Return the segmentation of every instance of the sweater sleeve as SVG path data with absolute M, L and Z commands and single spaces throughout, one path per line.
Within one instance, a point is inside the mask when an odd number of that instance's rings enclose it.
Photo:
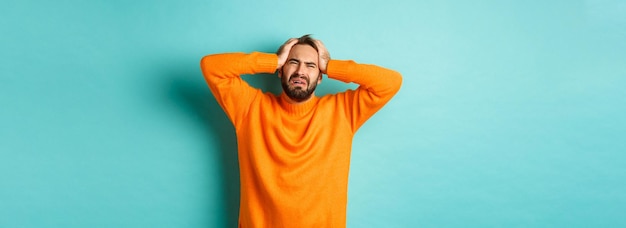
M 374 65 L 364 64 L 360 64 L 350 60 L 330 60 L 327 69 L 328 77 L 348 83 L 352 82 L 360 85 L 356 90 L 349 90 L 343 93 L 338 96 L 343 100 L 345 105 L 344 109 L 346 114 L 351 122 L 351 125 L 354 132 L 368 119 L 386 104 L 399 90 L 401 86 L 402 80 L 401 74 L 395 71 Z
M 246 74 L 269 73 L 274 73 L 277 66 L 277 56 L 273 54 L 254 52 L 249 54 L 241 53 L 231 53 L 208 55 L 202 58 L 201 63 L 201 68 L 205 79 L 212 93 L 233 124 L 237 125 L 237 121 L 241 120 L 245 115 L 250 104 L 257 95 L 262 94 L 261 90 L 252 87 L 239 76 Z

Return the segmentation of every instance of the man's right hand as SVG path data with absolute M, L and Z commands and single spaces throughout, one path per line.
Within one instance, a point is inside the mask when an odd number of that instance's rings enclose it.
M 280 70 L 285 63 L 289 55 L 291 48 L 296 44 L 298 39 L 296 38 L 291 38 L 285 42 L 279 49 L 279 50 L 278 54 L 277 52 L 278 60 L 277 70 Z

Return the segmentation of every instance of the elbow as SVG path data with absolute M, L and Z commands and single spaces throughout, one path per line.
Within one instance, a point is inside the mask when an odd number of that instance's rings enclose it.
M 200 67 L 203 74 L 206 77 L 210 75 L 215 75 L 216 73 L 216 66 L 219 66 L 219 58 L 216 58 L 216 55 L 206 55 L 201 59 L 200 63 Z
M 385 100 L 390 99 L 398 93 L 401 87 L 402 83 L 402 75 L 398 72 L 390 69 L 386 76 L 384 82 L 379 89 L 375 90 L 374 94 L 379 97 L 385 99 Z
M 402 76 L 399 72 L 395 71 L 394 72 L 393 76 L 391 76 L 389 80 L 390 80 L 390 84 L 393 89 L 395 95 L 400 89 L 402 84 L 402 80 L 403 80 Z
M 212 60 L 211 55 L 207 55 L 202 58 L 200 62 L 201 70 L 202 68 L 203 72 L 207 69 L 212 65 Z

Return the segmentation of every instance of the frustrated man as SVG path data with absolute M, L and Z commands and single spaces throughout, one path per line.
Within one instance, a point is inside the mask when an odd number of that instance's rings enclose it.
M 249 54 L 241 53 L 225 53 L 205 56 L 201 62 L 201 68 L 207 83 L 216 99 L 234 125 L 237 137 L 241 187 L 240 198 L 239 227 L 286 227 L 290 228 L 311 227 L 346 227 L 347 188 L 350 158 L 353 137 L 360 126 L 388 102 L 400 89 L 402 79 L 399 73 L 379 66 L 362 64 L 344 60 L 331 60 L 329 53 L 322 42 L 306 35 L 299 38 L 291 38 L 281 46 L 276 54 L 254 52 Z M 273 73 L 277 71 L 284 91 L 279 95 L 264 93 L 259 89 L 252 87 L 239 76 L 244 74 Z M 320 97 L 315 96 L 315 89 L 322 81 L 322 74 L 327 74 L 328 78 L 348 83 L 353 82 L 359 85 L 358 89 Z

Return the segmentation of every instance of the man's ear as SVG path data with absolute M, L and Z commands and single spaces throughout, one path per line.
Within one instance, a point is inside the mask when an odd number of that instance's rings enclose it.
M 282 68 L 278 69 L 278 77 L 281 78 L 282 78 Z
M 317 84 L 319 85 L 322 81 L 323 75 L 320 71 L 320 75 L 319 73 Z

